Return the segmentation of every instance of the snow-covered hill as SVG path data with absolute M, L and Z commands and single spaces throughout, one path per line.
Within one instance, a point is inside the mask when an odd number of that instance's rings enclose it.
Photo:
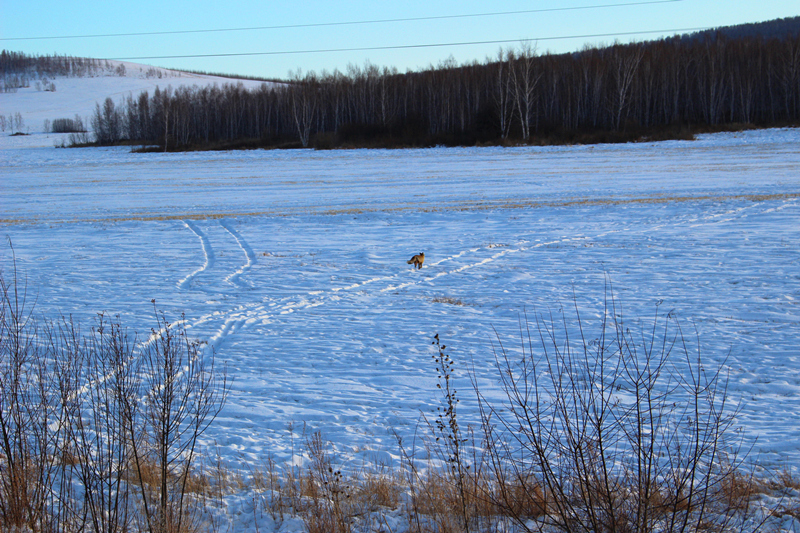
M 134 63 L 108 61 L 108 66 L 100 71 L 99 75 L 83 77 L 47 77 L 48 82 L 52 84 L 46 87 L 40 80 L 30 78 L 28 86 L 8 92 L 0 92 L 0 115 L 6 116 L 20 114 L 24 123 L 21 131 L 25 133 L 45 133 L 45 121 L 80 116 L 87 127 L 97 104 L 110 97 L 116 102 L 128 95 L 137 95 L 143 91 L 153 92 L 157 87 L 164 88 L 169 87 L 218 85 L 242 83 L 247 88 L 258 87 L 264 82 L 252 80 L 242 80 L 183 72 Z M 52 87 L 56 90 L 44 90 Z

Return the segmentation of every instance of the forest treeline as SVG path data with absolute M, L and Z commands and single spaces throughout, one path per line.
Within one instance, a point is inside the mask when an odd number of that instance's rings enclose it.
M 83 77 L 91 76 L 107 68 L 111 65 L 106 61 L 88 58 L 75 57 L 64 55 L 48 55 L 44 56 L 30 55 L 19 52 L 4 50 L 0 53 L 0 72 L 4 77 L 12 75 L 32 77 L 36 78 L 42 76 Z
M 241 85 L 165 89 L 99 105 L 92 122 L 98 142 L 106 144 L 127 140 L 170 150 L 203 147 L 313 146 L 317 147 L 466 145 L 513 142 L 534 143 L 608 141 L 679 135 L 686 126 L 715 128 L 734 123 L 766 125 L 800 121 L 800 36 L 790 34 L 781 39 L 752 37 L 730 39 L 720 33 L 696 39 L 669 38 L 657 41 L 585 49 L 575 54 L 539 55 L 529 43 L 500 52 L 490 61 L 458 66 L 452 60 L 421 71 L 403 73 L 373 65 L 351 66 L 345 72 L 296 74 L 288 82 L 247 90 Z

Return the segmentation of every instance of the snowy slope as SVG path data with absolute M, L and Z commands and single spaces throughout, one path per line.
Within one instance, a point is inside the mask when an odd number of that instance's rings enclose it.
M 38 90 L 34 81 L 30 82 L 30 87 L 7 93 L 0 92 L 0 115 L 14 115 L 19 112 L 22 116 L 25 124 L 23 131 L 29 133 L 42 133 L 45 119 L 52 121 L 59 118 L 73 118 L 77 115 L 83 119 L 85 126 L 89 126 L 89 117 L 94 113 L 96 104 L 102 104 L 105 99 L 110 97 L 116 102 L 129 95 L 136 96 L 145 90 L 152 94 L 156 87 L 163 89 L 167 87 L 218 85 L 242 83 L 246 88 L 259 87 L 264 82 L 248 80 L 236 80 L 214 76 L 201 75 L 152 67 L 134 63 L 109 61 L 109 68 L 101 75 L 93 77 L 49 77 L 56 87 L 55 91 Z M 120 64 L 125 67 L 123 76 L 117 75 Z

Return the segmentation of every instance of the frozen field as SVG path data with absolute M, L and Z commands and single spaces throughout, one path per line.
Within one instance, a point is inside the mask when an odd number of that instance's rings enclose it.
M 606 274 L 629 319 L 651 320 L 659 301 L 662 314 L 674 309 L 693 344 L 696 330 L 706 363 L 727 365 L 733 399 L 744 402 L 739 420 L 763 462 L 796 468 L 800 465 L 800 129 L 708 135 L 694 142 L 558 148 L 313 151 L 263 151 L 135 155 L 127 149 L 54 149 L 52 136 L 0 137 L 0 228 L 13 244 L 19 266 L 44 315 L 72 314 L 88 327 L 98 312 L 118 314 L 129 328 L 145 334 L 154 323 L 151 299 L 173 319 L 184 311 L 191 336 L 209 342 L 234 379 L 229 403 L 206 435 L 227 461 L 288 460 L 305 432 L 320 431 L 346 459 L 387 462 L 398 456 L 392 429 L 411 436 L 422 413 L 437 405 L 430 339 L 438 332 L 456 361 L 465 418 L 471 416 L 466 368 L 472 364 L 487 391 L 496 385 L 491 344 L 495 328 L 507 346 L 518 344 L 520 315 L 572 307 L 573 291 L 588 331 L 602 310 Z M 423 250 L 427 256 L 423 270 L 413 271 L 406 259 Z M 7 273 L 11 255 L 4 241 L 0 262 Z

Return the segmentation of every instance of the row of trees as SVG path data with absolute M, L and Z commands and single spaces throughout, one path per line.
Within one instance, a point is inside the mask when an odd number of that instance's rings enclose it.
M 105 60 L 69 56 L 65 55 L 29 55 L 19 52 L 4 50 L 0 52 L 0 72 L 5 76 L 12 75 L 78 77 L 84 77 L 93 76 L 99 73 L 115 69 L 118 65 L 113 65 Z
M 25 127 L 25 123 L 21 113 L 18 112 L 14 114 L 9 114 L 8 116 L 0 115 L 0 132 L 4 132 L 8 129 L 12 134 L 17 133 L 22 133 Z
M 527 42 L 514 49 L 504 50 L 487 62 L 458 66 L 451 60 L 418 72 L 402 73 L 370 64 L 348 67 L 347 72 L 293 74 L 288 82 L 247 90 L 241 84 L 218 87 L 168 88 L 125 98 L 116 104 L 110 99 L 96 109 L 93 125 L 99 143 L 112 143 L 125 139 L 171 149 L 227 143 L 250 139 L 261 145 L 300 141 L 300 145 L 387 145 L 470 144 L 510 139 L 526 142 L 539 142 L 553 136 L 567 139 L 582 132 L 652 131 L 677 124 L 717 126 L 730 123 L 774 124 L 800 121 L 800 35 L 768 40 L 756 37 L 729 39 L 720 34 L 690 41 L 678 37 L 651 42 L 586 49 L 576 54 L 541 55 Z

